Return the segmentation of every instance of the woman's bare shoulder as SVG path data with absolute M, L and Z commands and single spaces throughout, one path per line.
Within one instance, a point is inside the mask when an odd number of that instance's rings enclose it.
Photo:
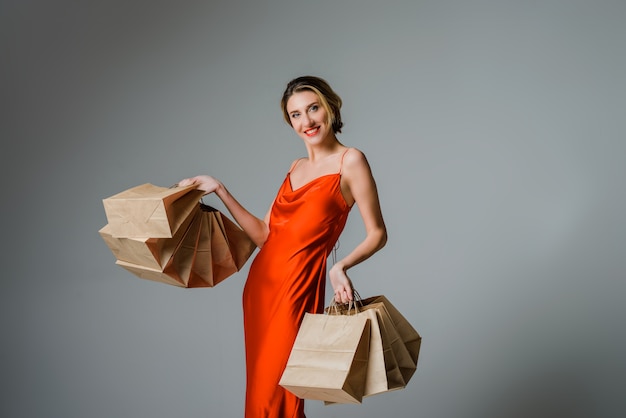
M 355 169 L 359 169 L 367 168 L 369 171 L 369 164 L 365 155 L 359 148 L 349 147 L 344 155 L 344 159 L 343 164 L 344 168 L 350 170 Z

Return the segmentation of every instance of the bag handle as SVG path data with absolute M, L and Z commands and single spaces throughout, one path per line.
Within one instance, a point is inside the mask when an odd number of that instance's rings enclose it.
M 334 296 L 329 306 L 325 310 L 325 314 L 328 314 L 332 311 L 334 315 L 342 315 L 344 311 L 349 315 L 356 314 L 360 312 L 363 305 L 362 299 L 360 295 L 357 290 L 353 288 L 354 300 L 350 301 L 346 303 L 337 303 Z
M 200 199 L 200 209 L 205 212 L 219 212 L 218 210 L 211 206 L 205 204 L 203 200 L 203 195 Z M 169 187 L 170 189 L 180 187 L 178 182 Z

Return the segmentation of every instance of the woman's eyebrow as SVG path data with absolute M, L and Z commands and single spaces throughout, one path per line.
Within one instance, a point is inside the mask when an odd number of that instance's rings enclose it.
M 308 109 L 313 106 L 318 105 L 319 107 L 319 103 L 316 101 L 314 102 L 312 102 L 303 107 L 306 109 Z M 290 113 L 301 111 L 298 109 L 295 109 L 293 110 L 287 112 Z
M 305 106 L 305 109 L 309 109 L 311 107 L 316 105 L 319 106 L 319 102 L 318 101 L 315 101 L 308 104 Z M 292 110 L 288 110 L 288 114 L 292 114 L 298 112 L 300 112 L 300 109 L 294 109 Z

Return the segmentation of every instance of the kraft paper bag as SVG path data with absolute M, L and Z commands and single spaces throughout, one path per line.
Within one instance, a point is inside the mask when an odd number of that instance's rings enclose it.
M 212 216 L 216 219 L 217 223 L 226 239 L 230 250 L 230 255 L 231 256 L 237 271 L 243 267 L 254 251 L 257 247 L 243 230 L 236 224 L 217 210 L 207 205 L 201 205 L 201 210 L 212 212 Z M 229 258 L 227 255 L 225 259 Z
M 164 188 L 147 183 L 129 189 L 104 199 L 103 203 L 112 237 L 137 238 L 172 238 L 175 233 L 193 212 L 204 192 L 196 189 L 194 185 L 180 187 Z
M 393 390 L 404 388 L 406 384 L 395 354 L 393 350 L 392 343 L 399 340 L 397 333 L 392 333 L 396 330 L 389 331 L 385 325 L 384 312 L 374 308 L 362 310 L 357 304 L 337 305 L 333 302 L 330 307 L 326 308 L 327 313 L 333 315 L 354 315 L 367 317 L 370 321 L 371 325 L 370 340 L 370 348 L 365 387 L 363 396 L 365 397 Z M 401 341 L 399 341 L 403 349 L 406 351 Z
M 304 317 L 279 384 L 300 398 L 318 400 L 334 403 L 362 403 L 369 353 L 370 329 L 371 323 L 367 316 L 314 314 L 306 313 Z
M 113 237 L 109 223 L 100 229 L 99 233 L 109 248 L 117 259 L 128 263 L 146 267 L 150 269 L 162 269 L 169 260 L 184 234 L 193 217 L 188 217 L 176 232 L 172 238 L 135 238 Z
M 188 287 L 186 284 L 167 274 L 161 269 L 157 269 L 126 262 L 118 259 L 115 263 L 140 278 L 153 281 L 167 284 L 179 287 Z
M 194 288 L 201 287 L 213 287 L 238 271 L 246 262 L 256 247 L 246 234 L 233 222 L 217 210 L 201 203 L 200 210 L 195 213 L 190 225 L 172 256 L 164 268 L 164 272 L 186 287 Z
M 384 295 L 380 295 L 360 300 L 360 310 L 376 309 L 380 312 L 383 319 L 383 323 L 389 334 L 392 338 L 391 344 L 405 382 L 408 383 L 415 371 L 417 366 L 422 337 L 393 304 Z M 393 338 L 394 334 L 398 337 L 394 340 Z
M 116 264 L 141 278 L 185 288 L 212 287 L 240 270 L 257 247 L 242 229 L 219 211 L 206 205 L 196 202 L 191 217 L 183 221 L 173 238 L 132 238 L 114 237 L 110 232 L 109 223 L 99 231 L 102 237 L 117 258 Z

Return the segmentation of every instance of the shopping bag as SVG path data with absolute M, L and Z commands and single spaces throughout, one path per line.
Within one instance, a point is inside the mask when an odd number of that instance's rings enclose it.
M 371 322 L 370 343 L 370 348 L 364 393 L 364 397 L 398 389 L 404 388 L 406 384 L 392 345 L 400 340 L 394 329 L 389 329 L 389 324 L 385 324 L 384 312 L 378 309 L 361 309 L 358 302 L 354 304 L 337 304 L 333 301 L 331 305 L 325 309 L 326 313 L 333 315 L 355 315 L 367 317 Z M 402 348 L 406 351 L 401 341 Z
M 117 259 L 128 263 L 146 267 L 152 269 L 161 270 L 169 260 L 184 234 L 193 217 L 189 216 L 180 226 L 172 238 L 151 238 L 147 237 L 139 238 L 114 237 L 109 223 L 99 230 L 99 234 Z
M 280 385 L 300 398 L 319 400 L 336 403 L 361 403 L 364 391 L 369 352 L 370 328 L 370 321 L 366 316 L 314 314 L 305 313 L 286 366 L 279 382 Z
M 153 281 L 167 284 L 179 287 L 188 287 L 186 284 L 164 272 L 161 268 L 153 268 L 127 262 L 120 260 L 116 260 L 116 264 L 140 278 Z
M 163 271 L 185 287 L 193 288 L 202 287 L 213 287 L 239 270 L 246 262 L 256 247 L 244 231 L 217 210 L 201 203 L 190 224 L 170 259 L 165 266 Z
M 195 185 L 180 187 L 164 188 L 147 183 L 129 189 L 104 199 L 103 203 L 112 237 L 139 238 L 149 237 L 154 238 L 171 238 L 186 220 L 192 214 L 204 192 L 197 189 Z
M 235 271 L 239 271 L 243 266 L 257 247 L 248 236 L 240 227 L 219 211 L 207 205 L 201 205 L 201 210 L 210 212 L 210 217 L 214 218 L 214 222 L 220 227 L 221 234 L 225 237 L 229 251 L 224 253 L 221 258 L 217 258 L 223 261 L 217 264 L 220 266 L 226 266 L 227 270 L 233 268 L 228 266 L 232 257 L 232 263 L 234 263 Z M 225 250 L 227 248 L 221 247 Z
M 196 201 L 191 217 L 183 222 L 172 238 L 132 238 L 114 237 L 110 232 L 110 228 L 108 224 L 99 231 L 102 237 L 117 258 L 116 264 L 141 278 L 187 288 L 214 286 L 241 269 L 257 247 L 242 229 L 227 217 L 217 210 Z
M 393 304 L 383 295 L 361 299 L 359 309 L 364 310 L 374 309 L 378 311 L 382 319 L 388 334 L 391 338 L 391 346 L 397 361 L 404 380 L 405 384 L 409 382 L 415 371 L 417 366 L 422 337 Z

